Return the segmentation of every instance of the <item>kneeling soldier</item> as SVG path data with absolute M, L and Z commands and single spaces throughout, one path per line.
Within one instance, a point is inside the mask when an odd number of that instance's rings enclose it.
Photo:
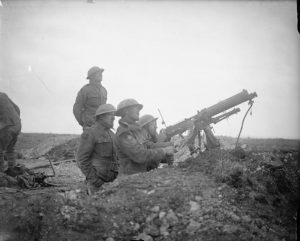
M 113 181 L 117 176 L 118 165 L 117 161 L 115 145 L 114 143 L 115 135 L 110 129 L 113 128 L 114 116 L 116 110 L 114 106 L 110 104 L 102 104 L 97 110 L 95 115 L 96 121 L 92 127 L 86 128 L 81 136 L 80 144 L 78 148 L 76 158 L 77 164 L 86 178 L 89 194 L 92 194 L 100 189 L 100 188 L 104 183 Z

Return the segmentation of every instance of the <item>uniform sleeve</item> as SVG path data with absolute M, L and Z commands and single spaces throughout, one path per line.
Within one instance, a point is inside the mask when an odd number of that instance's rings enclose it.
M 78 92 L 75 103 L 73 107 L 73 113 L 78 123 L 82 126 L 83 124 L 81 118 L 82 113 L 85 109 L 84 104 L 86 100 L 86 94 L 84 90 L 82 89 Z
M 2 94 L 0 100 L 0 116 L 1 128 L 3 128 L 7 126 L 20 126 L 21 121 L 20 118 L 19 114 L 20 112 L 19 108 L 14 104 L 6 94 Z
M 172 146 L 174 145 L 170 142 L 157 142 L 155 143 L 151 141 L 148 141 L 147 144 L 148 148 L 153 149 L 158 148 L 162 148 L 170 146 Z
M 81 135 L 81 138 L 79 146 L 77 151 L 76 160 L 77 164 L 81 170 L 83 174 L 87 177 L 92 169 L 92 164 L 90 160 L 90 157 L 93 151 L 94 145 L 94 137 L 91 133 L 85 132 Z
M 119 147 L 123 153 L 127 155 L 132 161 L 139 163 L 143 163 L 160 162 L 165 156 L 164 152 L 161 148 L 153 149 L 146 149 L 143 144 L 138 143 L 136 139 L 130 134 L 126 133 L 122 133 L 118 138 L 118 143 Z
M 101 102 L 100 105 L 108 103 L 107 102 L 107 92 L 106 87 L 105 89 L 102 85 L 101 90 L 101 94 L 100 92 L 101 97 L 99 98 L 101 98 Z
M 13 106 L 18 115 L 20 116 L 20 110 L 18 106 L 10 99 L 9 100 Z

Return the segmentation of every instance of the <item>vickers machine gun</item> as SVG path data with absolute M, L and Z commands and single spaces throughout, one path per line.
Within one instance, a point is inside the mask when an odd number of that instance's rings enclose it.
M 210 124 L 215 124 L 230 116 L 239 112 L 241 108 L 235 108 L 227 112 L 224 112 L 231 108 L 235 107 L 240 104 L 244 102 L 249 101 L 250 109 L 253 104 L 253 99 L 257 96 L 256 92 L 249 94 L 247 90 L 242 90 L 241 92 L 222 101 L 212 106 L 205 108 L 200 111 L 195 115 L 180 122 L 171 126 L 169 126 L 162 130 L 159 135 L 159 140 L 162 141 L 170 140 L 174 135 L 180 135 L 184 132 L 188 130 L 193 130 L 191 134 L 187 139 L 184 144 L 190 148 L 191 152 L 195 152 L 194 142 L 197 135 L 198 137 L 198 143 L 201 147 L 201 131 L 204 130 L 206 137 L 207 142 L 205 147 L 208 149 L 216 148 L 220 146 L 219 142 L 214 135 L 211 130 Z

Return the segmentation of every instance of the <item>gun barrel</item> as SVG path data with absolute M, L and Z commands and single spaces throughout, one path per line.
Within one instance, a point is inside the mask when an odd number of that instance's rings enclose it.
M 252 93 L 249 94 L 247 90 L 244 90 L 239 93 L 220 102 L 212 106 L 205 109 L 205 111 L 207 114 L 207 115 L 212 117 L 213 116 L 222 112 L 226 111 L 226 110 L 236 106 L 246 101 L 249 101 L 256 97 L 258 97 L 257 96 L 256 92 Z
M 212 117 L 210 121 L 210 123 L 216 124 L 217 123 L 223 120 L 224 119 L 228 118 L 230 116 L 239 112 L 240 112 L 240 108 L 234 108 L 234 109 L 230 111 L 215 117 Z

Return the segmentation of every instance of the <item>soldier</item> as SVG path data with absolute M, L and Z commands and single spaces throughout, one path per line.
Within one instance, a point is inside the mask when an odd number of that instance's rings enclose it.
M 118 165 L 117 161 L 115 143 L 114 145 L 115 134 L 111 130 L 115 118 L 114 115 L 116 110 L 114 106 L 110 104 L 102 104 L 97 110 L 95 115 L 96 121 L 92 127 L 85 128 L 82 134 L 76 157 L 77 164 L 85 176 L 89 194 L 93 194 L 95 191 L 99 190 L 103 183 L 113 181 L 117 177 Z
M 20 134 L 21 128 L 20 110 L 18 106 L 4 93 L 0 92 L 0 171 L 3 172 L 12 170 L 16 165 L 16 158 L 14 148 L 17 141 L 18 135 Z M 8 170 L 5 166 L 4 159 L 4 152 L 8 163 Z
M 157 128 L 157 124 L 156 120 L 159 118 L 155 118 L 151 115 L 147 114 L 139 118 L 138 122 L 137 122 L 142 128 L 142 132 L 145 137 L 147 147 L 151 148 L 162 147 L 172 146 L 174 145 L 170 142 L 159 141 L 158 138 Z
M 144 144 L 145 139 L 142 132 L 142 129 L 137 122 L 139 119 L 139 113 L 143 106 L 133 99 L 125 99 L 119 103 L 118 108 L 117 106 L 116 116 L 121 116 L 121 119 L 119 121 L 119 126 L 116 133 L 116 143 L 120 166 L 119 170 L 119 174 L 132 174 L 140 172 L 147 172 L 147 167 L 153 163 L 157 164 L 166 158 L 167 155 L 172 155 L 174 152 L 174 148 L 170 146 L 162 148 L 148 149 L 145 143 Z
M 87 79 L 89 79 L 89 83 L 82 87 L 78 93 L 75 103 L 73 107 L 73 113 L 78 123 L 84 128 L 92 126 L 95 122 L 95 113 L 97 109 L 100 105 L 105 104 L 107 100 L 107 92 L 105 88 L 101 85 L 102 79 L 102 74 L 104 69 L 95 66 L 90 68 L 87 75 Z
M 172 142 L 167 142 L 158 140 L 157 125 L 157 119 L 159 118 L 155 118 L 151 115 L 148 114 L 143 116 L 139 119 L 138 123 L 142 128 L 142 133 L 145 139 L 145 143 L 148 149 L 160 148 L 162 147 L 173 146 Z M 166 159 L 161 162 L 164 163 L 172 164 L 174 160 L 174 156 L 172 155 L 167 155 Z M 155 162 L 147 167 L 148 171 L 149 170 L 159 167 L 158 166 Z

